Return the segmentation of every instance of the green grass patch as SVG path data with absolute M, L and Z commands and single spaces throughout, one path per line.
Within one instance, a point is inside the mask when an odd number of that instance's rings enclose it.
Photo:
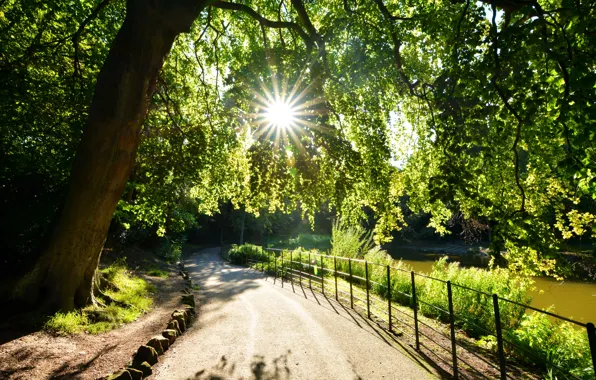
M 55 333 L 70 334 L 76 334 L 82 332 L 89 323 L 89 322 L 85 314 L 80 311 L 72 311 L 74 312 L 65 313 L 59 312 L 53 315 L 45 324 L 44 329 Z
M 154 268 L 152 269 L 151 269 L 146 273 L 150 276 L 163 278 L 167 278 L 169 274 L 167 273 L 169 272 L 161 269 Z
M 44 325 L 44 330 L 62 335 L 86 332 L 93 334 L 99 334 L 119 327 L 136 319 L 152 307 L 152 295 L 155 291 L 155 287 L 144 280 L 133 275 L 122 262 L 118 262 L 100 271 L 101 275 L 106 286 L 104 292 L 105 296 L 97 295 L 98 305 L 92 306 L 66 313 L 59 312 L 50 317 Z

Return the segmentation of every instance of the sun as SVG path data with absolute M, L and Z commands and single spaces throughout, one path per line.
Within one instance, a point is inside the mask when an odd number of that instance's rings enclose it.
M 279 129 L 287 129 L 293 126 L 297 121 L 296 114 L 297 110 L 288 103 L 284 101 L 279 100 L 271 103 L 266 106 L 264 117 L 268 124 Z

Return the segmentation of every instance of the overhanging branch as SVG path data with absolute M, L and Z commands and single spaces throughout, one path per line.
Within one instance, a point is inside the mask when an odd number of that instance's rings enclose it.
M 296 31 L 305 42 L 309 41 L 309 35 L 297 24 L 293 22 L 281 21 L 276 21 L 270 20 L 264 17 L 248 6 L 241 4 L 229 2 L 221 1 L 217 1 L 211 4 L 212 7 L 229 10 L 233 10 L 242 12 L 246 14 L 257 21 L 262 25 L 272 28 L 281 29 L 290 29 Z

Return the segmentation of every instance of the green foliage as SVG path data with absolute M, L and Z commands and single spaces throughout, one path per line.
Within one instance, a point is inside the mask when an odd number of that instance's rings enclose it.
M 331 254 L 335 256 L 340 256 L 352 258 L 361 258 L 374 247 L 374 243 L 372 239 L 372 232 L 366 230 L 358 224 L 352 224 L 341 218 L 338 218 L 333 224 L 332 231 L 331 246 Z
M 66 313 L 59 312 L 50 317 L 44 326 L 45 330 L 58 334 L 76 334 L 84 331 L 93 334 L 103 333 L 135 320 L 142 314 L 150 310 L 153 301 L 151 295 L 155 291 L 155 287 L 139 277 L 134 277 L 121 260 L 100 271 L 107 285 L 104 294 L 117 303 L 105 300 L 98 294 L 98 305 Z M 105 307 L 100 305 L 108 303 Z
M 555 254 L 562 240 L 593 234 L 596 211 L 596 140 L 595 72 L 591 63 L 596 51 L 596 10 L 588 0 L 571 5 L 562 0 L 541 0 L 507 10 L 510 17 L 491 18 L 490 1 L 359 1 L 292 2 L 280 13 L 280 2 L 253 0 L 238 10 L 222 9 L 222 2 L 209 2 L 188 33 L 178 36 L 159 73 L 144 122 L 134 169 L 114 217 L 123 225 L 155 228 L 160 236 L 176 233 L 195 225 L 197 214 L 214 214 L 223 200 L 252 213 L 299 210 L 308 217 L 324 206 L 352 222 L 366 220 L 365 208 L 374 214 L 376 241 L 389 240 L 391 232 L 406 225 L 401 207 L 429 216 L 428 227 L 444 235 L 452 214 L 461 212 L 467 220 L 483 219 L 491 226 L 493 252 L 508 251 L 506 259 L 517 270 L 527 273 L 560 271 Z M 125 1 L 71 3 L 7 0 L 0 7 L 0 159 L 0 196 L 4 206 L 0 226 L 2 244 L 13 264 L 29 259 L 39 251 L 64 195 L 77 144 L 84 129 L 96 79 L 126 13 Z M 262 116 L 268 94 L 298 98 L 299 122 L 288 131 L 268 127 Z M 367 251 L 346 242 L 347 256 L 362 257 Z M 271 29 L 254 14 L 284 23 L 287 27 Z
M 178 239 L 166 237 L 161 238 L 158 246 L 156 250 L 156 253 L 165 260 L 170 263 L 174 263 L 180 260 L 182 253 L 182 246 L 186 239 Z
M 523 304 L 529 304 L 531 300 L 529 293 L 533 284 L 532 279 L 519 277 L 508 270 L 500 268 L 489 270 L 477 268 L 463 268 L 456 262 L 448 264 L 445 257 L 435 263 L 429 276 L 492 295 L 496 294 L 504 298 Z M 456 324 L 469 333 L 477 337 L 484 334 L 483 329 L 494 331 L 493 301 L 491 297 L 456 286 L 452 285 L 454 313 L 461 317 Z M 448 310 L 446 283 L 423 279 L 421 289 L 418 293 L 420 299 L 444 310 Z M 519 325 L 521 319 L 525 312 L 525 308 L 506 302 L 500 302 L 501 325 L 505 328 L 513 328 Z M 443 321 L 448 321 L 447 315 L 425 305 L 421 305 L 424 314 L 441 319 Z
M 323 251 L 331 248 L 331 236 L 322 234 L 300 233 L 296 237 L 287 239 L 272 239 L 268 245 L 269 247 L 276 248 L 295 249 L 299 247 L 302 247 L 306 249 L 315 249 Z
M 560 373 L 559 368 L 572 374 L 582 379 L 594 379 L 594 372 L 591 359 L 590 349 L 585 330 L 566 322 L 554 322 L 549 316 L 535 312 L 523 315 L 518 328 L 506 332 L 509 340 L 522 347 L 523 351 L 515 349 L 511 350 L 511 354 L 519 360 L 528 364 L 540 363 L 544 369 L 556 375 Z M 544 358 L 555 365 L 546 364 Z
M 242 246 L 233 245 L 228 254 L 229 261 L 235 264 L 245 264 L 249 260 L 263 261 L 267 261 L 268 257 L 267 253 L 263 249 L 262 247 L 250 244 L 240 245 Z
M 82 311 L 72 311 L 74 312 L 64 313 L 58 312 L 51 317 L 44 325 L 45 330 L 55 333 L 74 334 L 82 332 L 89 323 L 89 321 L 86 316 Z
M 151 276 L 165 278 L 169 277 L 168 276 L 168 271 L 156 268 L 155 268 L 148 270 L 148 274 Z

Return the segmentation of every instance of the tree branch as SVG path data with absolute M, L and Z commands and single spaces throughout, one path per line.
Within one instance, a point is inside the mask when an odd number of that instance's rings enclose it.
M 216 1 L 210 6 L 217 8 L 229 10 L 233 10 L 242 12 L 248 15 L 252 18 L 256 20 L 261 24 L 268 27 L 277 29 L 284 28 L 291 29 L 297 32 L 305 42 L 309 40 L 308 34 L 297 24 L 293 22 L 279 21 L 275 21 L 267 19 L 259 14 L 253 9 L 248 6 L 241 4 L 229 2 L 220 1 Z
M 517 186 L 521 193 L 521 202 L 520 209 L 515 212 L 525 213 L 525 202 L 526 200 L 525 191 L 520 182 L 519 169 L 519 156 L 517 150 L 517 146 L 521 138 L 521 128 L 524 122 L 522 118 L 510 104 L 503 91 L 497 83 L 497 79 L 501 71 L 498 49 L 498 31 L 496 23 L 496 6 L 493 2 L 492 7 L 493 12 L 492 19 L 492 28 L 494 32 L 493 50 L 495 61 L 495 70 L 491 79 L 491 82 L 507 110 L 514 116 L 517 122 L 515 139 L 511 149 L 514 155 L 514 161 L 515 181 Z

